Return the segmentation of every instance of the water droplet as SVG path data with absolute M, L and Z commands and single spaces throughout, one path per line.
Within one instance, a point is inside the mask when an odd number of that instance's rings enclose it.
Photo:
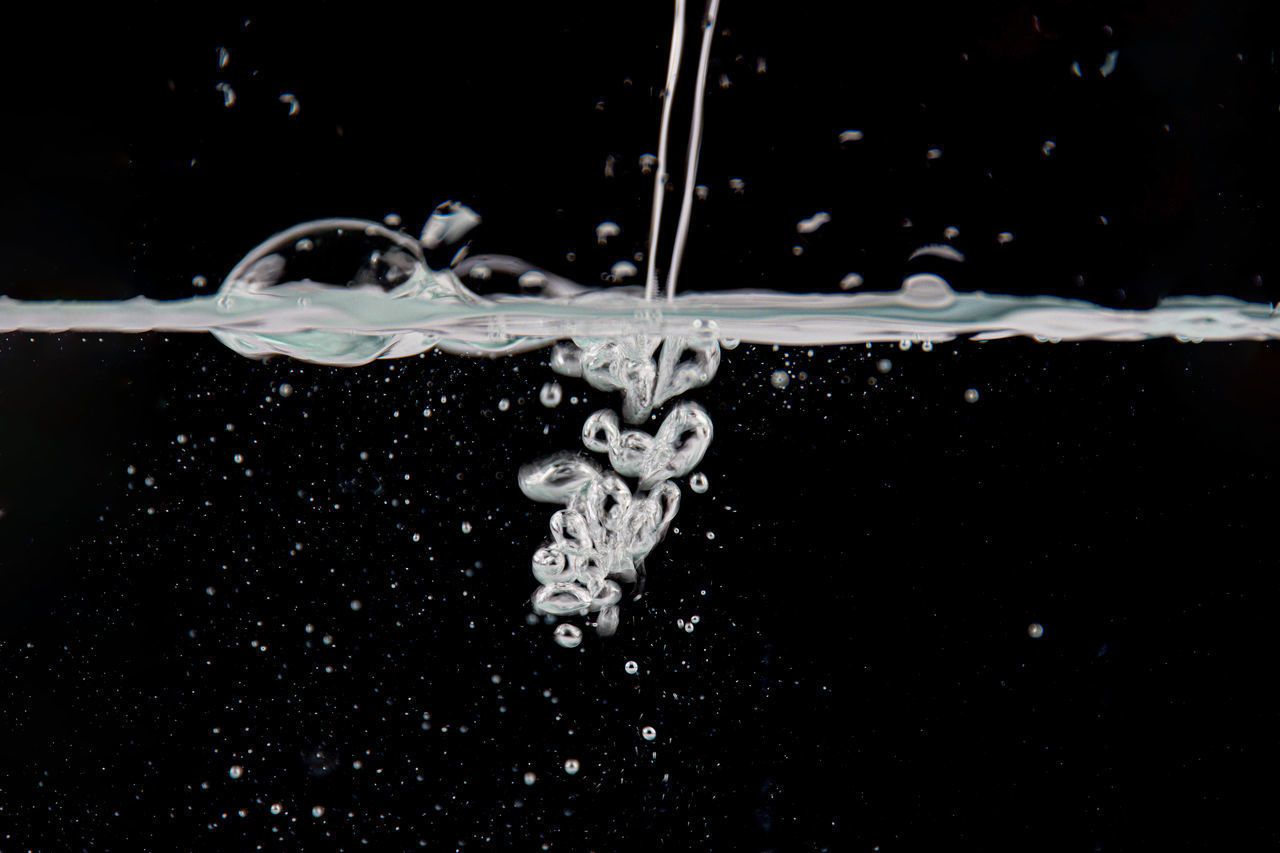
M 312 808 L 311 812 L 314 818 L 318 818 L 322 817 L 326 809 L 321 805 L 317 805 Z
M 1001 245 L 1005 245 L 1011 243 L 1015 236 L 1010 232 L 1000 232 L 997 236 L 997 242 Z
M 283 383 L 278 387 L 278 392 L 281 397 L 288 397 L 292 395 L 294 389 L 290 383 Z
M 734 194 L 741 195 L 745 188 L 745 181 L 742 179 L 734 178 L 729 180 L 729 185 L 731 190 Z
M 357 599 L 350 600 L 349 606 L 352 611 L 358 611 L 362 609 L 363 605 L 361 601 Z
M 610 275 L 613 280 L 620 280 L 634 276 L 638 273 L 637 267 L 632 263 L 626 260 L 622 260 L 615 263 L 610 269 Z
M 452 201 L 446 201 L 436 207 L 424 226 L 419 239 L 420 243 L 427 249 L 433 249 L 443 244 L 452 244 L 457 242 L 483 220 L 476 212 L 465 205 Z
M 468 534 L 473 531 L 472 525 L 470 521 L 463 521 L 461 524 L 461 530 L 464 534 Z
M 243 776 L 244 768 L 239 765 L 234 765 L 230 767 L 228 772 L 231 779 L 239 779 Z
M 1036 639 L 1041 638 L 1044 633 L 1044 627 L 1039 623 L 1031 623 L 1028 627 L 1027 632 L 1029 637 Z
M 282 811 L 282 804 L 278 803 L 273 803 L 270 807 L 271 814 L 275 815 L 279 815 Z
M 864 138 L 864 133 L 859 130 L 844 130 L 839 135 L 839 141 L 842 143 L 846 143 L 860 141 Z
M 883 374 L 886 374 L 892 370 L 893 364 L 891 360 L 887 358 L 878 359 L 876 366 L 878 371 Z
M 604 221 L 596 226 L 595 232 L 598 245 L 605 245 L 610 238 L 618 235 L 621 230 L 617 223 L 610 221 Z
M 969 403 L 976 403 L 979 398 L 979 392 L 973 388 L 969 388 L 964 393 L 964 400 Z
M 230 85 L 224 82 L 219 82 L 215 88 L 222 93 L 224 101 L 224 107 L 229 108 L 233 106 L 236 102 L 236 94 Z
M 770 380 L 771 384 L 778 389 L 784 389 L 788 386 L 791 379 L 790 374 L 783 370 L 777 370 L 772 373 Z
M 864 283 L 863 277 L 856 273 L 849 273 L 844 276 L 840 282 L 841 289 L 848 290 L 856 288 L 860 286 Z
M 708 477 L 703 472 L 697 472 L 690 477 L 689 484 L 692 491 L 699 494 L 707 492 L 709 485 Z
M 229 62 L 229 51 L 224 47 L 219 47 L 217 51 L 217 65 L 218 69 L 225 69 Z
M 504 398 L 499 400 L 498 405 L 498 410 L 504 412 L 510 409 L 510 403 L 509 399 Z
M 556 627 L 554 634 L 554 640 L 561 646 L 565 648 L 574 648 L 581 644 L 582 638 L 582 630 L 575 625 L 568 623 L 562 623 Z
M 527 771 L 523 777 L 524 784 L 527 786 L 531 786 L 535 784 L 536 780 L 536 774 L 532 771 Z
M 825 212 L 818 212 L 808 218 L 799 221 L 796 226 L 797 233 L 806 234 L 815 232 L 825 224 L 831 221 L 831 216 Z

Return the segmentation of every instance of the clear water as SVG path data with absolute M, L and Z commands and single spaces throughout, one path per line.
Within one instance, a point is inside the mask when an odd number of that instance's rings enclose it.
M 1023 155 L 1047 175 L 1081 151 L 1080 119 L 1028 118 L 1008 150 L 973 152 L 983 104 L 1031 114 L 1053 91 L 965 100 L 967 56 L 1022 56 L 1030 40 L 1084 102 L 1106 103 L 1106 92 L 1131 85 L 1156 46 L 1091 39 L 1011 11 L 993 39 L 970 28 L 944 51 L 894 49 L 868 69 L 860 59 L 871 40 L 906 45 L 930 23 L 836 33 L 825 8 L 773 9 L 757 31 L 804 48 L 750 50 L 742 6 L 698 44 L 709 116 L 702 178 L 652 146 L 658 126 L 688 115 L 696 77 L 684 66 L 678 96 L 657 100 L 668 30 L 635 20 L 608 36 L 649 57 L 599 85 L 641 128 L 541 147 L 529 162 L 503 172 L 504 159 L 557 130 L 554 105 L 443 106 L 452 84 L 430 67 L 429 133 L 405 133 L 405 105 L 358 73 L 353 101 L 335 108 L 316 79 L 282 80 L 244 44 L 202 53 L 208 109 L 186 136 L 267 105 L 270 127 L 317 122 L 302 142 L 245 132 L 246 159 L 263 161 L 256 179 L 185 193 L 163 216 L 216 199 L 213 227 L 179 225 L 140 252 L 183 285 L 178 299 L 0 301 L 5 359 L 0 531 L 5 537 L 4 713 L 20 760 L 0 771 L 3 835 L 25 849 L 252 849 L 269 837 L 343 849 L 987 849 L 1039 847 L 1056 837 L 1081 850 L 1217 846 L 1264 815 L 1245 759 L 1270 737 L 1247 735 L 1250 722 L 1266 722 L 1266 640 L 1275 598 L 1256 578 L 1271 578 L 1275 313 L 1251 281 L 1203 280 L 1231 295 L 1163 297 L 1149 306 L 1070 279 L 1113 266 L 1083 257 L 1079 232 L 1048 229 L 1054 197 L 1010 203 L 999 217 L 963 217 L 997 179 L 949 197 L 945 176 L 954 164 L 998 174 Z M 369 68 L 406 62 L 403 93 L 422 81 L 421 33 L 444 31 L 343 18 L 323 65 L 357 41 L 377 54 Z M 493 185 L 426 168 L 452 160 L 432 140 L 492 148 Z M 1126 214 L 1093 186 L 1070 192 L 1102 243 Z M 341 137 L 379 140 L 333 161 L 362 165 L 338 177 L 293 161 Z M 1215 43 L 1219 56 L 1190 68 L 1252 70 L 1267 65 L 1267 50 Z M 582 162 L 613 194 L 607 201 L 542 161 L 553 147 Z M 593 46 L 565 45 L 516 64 L 503 89 Z M 785 93 L 796 112 L 762 110 L 754 81 L 809 78 Z M 841 182 L 822 151 L 883 173 L 887 196 L 865 182 Z M 812 73 L 805 60 L 854 63 L 855 93 Z M 1098 120 L 1159 162 L 1168 152 L 1112 115 Z M 724 121 L 735 98 L 791 134 Z M 233 267 L 234 257 L 287 223 L 354 210 L 373 219 L 314 220 L 272 236 Z M 953 101 L 966 120 L 942 132 L 926 111 Z M 771 179 L 786 188 L 758 204 L 768 185 L 751 164 L 781 163 Z M 325 8 L 283 25 L 273 55 Z M 697 132 L 666 131 L 677 152 L 698 153 Z M 1204 116 L 1241 115 L 1220 87 Z M 1002 263 L 1029 255 L 1040 274 L 1010 276 Z M 902 101 L 901 123 L 876 115 L 873 100 Z M 1249 235 L 1197 242 L 1196 251 L 1251 244 Z M 161 149 L 188 175 L 187 139 Z M 1178 139 L 1179 119 L 1147 128 L 1154 139 Z M 389 168 L 376 154 L 403 149 L 412 167 Z M 564 206 L 568 236 L 540 229 Z M 26 267 L 33 278 L 63 258 L 56 251 Z M 1144 257 L 1182 267 L 1186 257 L 1152 249 Z M 1115 265 L 1113 280 L 1138 287 L 1133 267 Z M 233 142 L 199 148 L 214 164 Z

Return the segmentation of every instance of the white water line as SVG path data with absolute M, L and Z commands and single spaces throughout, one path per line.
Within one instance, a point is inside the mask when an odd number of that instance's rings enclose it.
M 703 31 L 695 93 L 687 158 L 685 181 L 678 227 L 670 265 L 667 277 L 666 296 L 670 300 L 675 298 L 677 278 L 688 235 L 698 158 L 701 144 L 703 109 L 709 61 L 710 46 L 713 39 L 719 0 L 709 0 L 702 24 Z
M 666 159 L 672 99 L 676 87 L 681 56 L 683 51 L 685 0 L 675 0 L 675 10 L 666 84 L 662 93 L 662 106 L 657 167 L 655 177 L 645 284 L 645 298 L 651 300 L 657 296 L 658 282 L 655 266 L 656 253 L 661 221 L 661 214 L 667 179 Z

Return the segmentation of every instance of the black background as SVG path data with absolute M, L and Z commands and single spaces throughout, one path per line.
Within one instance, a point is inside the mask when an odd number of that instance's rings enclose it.
M 563 651 L 528 614 L 529 556 L 546 535 L 547 508 L 525 501 L 512 481 L 519 464 L 577 444 L 582 419 L 617 399 L 568 379 L 559 409 L 539 405 L 546 352 L 488 362 L 438 355 L 348 369 L 239 358 L 208 336 L 8 334 L 0 342 L 0 850 L 514 849 L 601 850 L 1260 849 L 1278 840 L 1266 772 L 1276 757 L 1273 671 L 1275 346 L 1268 344 L 956 344 L 729 351 L 714 383 L 692 393 L 716 421 L 706 496 L 687 490 L 675 531 L 651 554 L 645 596 L 625 605 L 619 635 Z M 48 5 L 8 13 L 0 37 L 0 294 L 21 298 L 170 298 L 210 292 L 244 252 L 274 232 L 311 217 L 401 215 L 415 231 L 437 202 L 458 198 L 482 213 L 473 250 L 514 254 L 588 284 L 645 244 L 650 186 L 638 158 L 654 149 L 670 22 L 666 5 L 316 5 L 254 8 L 139 5 L 77 13 Z M 698 203 L 682 287 L 834 292 L 849 271 L 881 290 L 922 269 L 942 273 L 959 289 L 1067 295 L 1135 309 L 1184 292 L 1276 299 L 1277 32 L 1267 3 L 993 3 L 982 8 L 729 3 L 714 48 Z M 965 263 L 906 260 L 952 225 Z M 681 164 L 693 50 L 677 100 L 672 161 Z M 823 209 L 833 220 L 800 237 L 794 223 Z M 624 231 L 598 248 L 593 227 L 610 218 Z

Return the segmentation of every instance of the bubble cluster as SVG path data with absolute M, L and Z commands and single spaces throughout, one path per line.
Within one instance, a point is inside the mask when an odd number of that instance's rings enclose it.
M 607 456 L 612 470 L 605 470 L 589 457 L 569 452 L 558 453 L 523 467 L 517 476 L 520 489 L 532 500 L 563 505 L 550 519 L 551 540 L 534 552 L 531 571 L 541 585 L 531 597 L 534 610 L 553 617 L 596 614 L 595 628 L 602 637 L 616 632 L 623 584 L 641 580 L 644 559 L 666 533 L 679 508 L 681 492 L 673 480 L 691 472 L 703 459 L 714 433 L 711 419 L 700 405 L 686 401 L 673 405 L 655 434 L 623 428 L 618 413 L 607 408 L 594 412 L 585 422 L 581 436 L 587 449 Z M 596 388 L 623 391 L 625 419 L 633 423 L 647 418 L 653 407 L 683 391 L 709 381 L 719 363 L 719 344 L 713 337 L 705 341 L 635 337 L 619 340 L 582 340 L 554 349 L 551 367 L 561 374 L 585 377 Z M 555 638 L 562 646 L 575 647 L 582 637 L 577 626 L 559 625 Z M 634 490 L 623 477 L 637 480 Z
M 621 391 L 623 395 L 623 417 L 629 423 L 639 423 L 648 417 L 652 410 L 670 399 L 709 382 L 719 367 L 720 349 L 717 339 L 664 338 L 641 335 L 617 339 L 583 339 L 559 344 L 554 348 L 551 359 L 552 369 L 563 375 L 581 377 L 594 387 L 606 391 Z

